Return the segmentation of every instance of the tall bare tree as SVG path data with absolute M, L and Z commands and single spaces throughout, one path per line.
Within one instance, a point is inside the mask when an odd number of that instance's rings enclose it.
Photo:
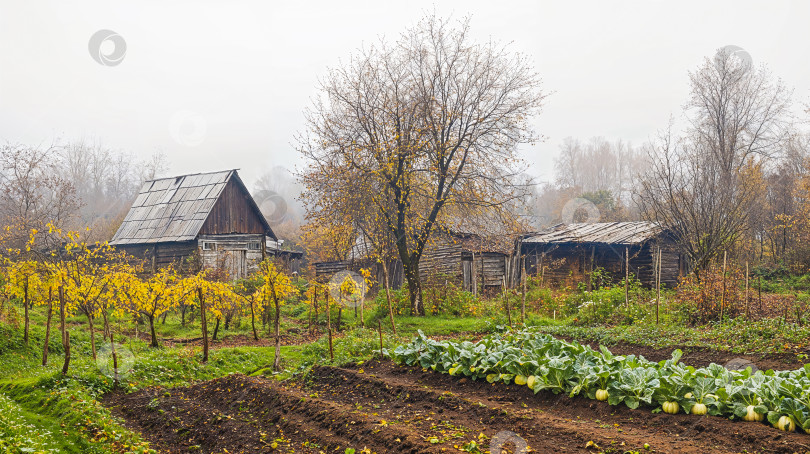
M 652 165 L 643 182 L 638 201 L 644 214 L 671 230 L 687 255 L 695 272 L 699 275 L 716 255 L 733 243 L 748 228 L 750 206 L 762 202 L 762 163 L 779 151 L 785 139 L 789 118 L 790 92 L 763 67 L 757 68 L 725 49 L 720 49 L 712 60 L 707 58 L 701 67 L 690 75 L 691 95 L 685 108 L 690 122 L 684 137 L 676 137 L 670 130 L 648 148 Z
M 369 181 L 364 186 L 386 188 L 387 192 L 367 194 L 369 204 L 376 207 L 390 229 L 408 286 L 412 311 L 424 315 L 419 270 L 419 260 L 431 235 L 447 207 L 454 205 L 474 207 L 490 212 L 520 196 L 511 182 L 522 166 L 515 152 L 516 145 L 538 139 L 528 121 L 539 110 L 543 100 L 539 79 L 526 56 L 509 52 L 507 48 L 492 42 L 482 44 L 471 42 L 468 19 L 454 27 L 436 16 L 428 16 L 406 31 L 393 45 L 383 40 L 358 52 L 343 66 L 330 70 L 320 85 L 320 96 L 306 113 L 307 130 L 299 142 L 299 149 L 308 161 L 300 177 L 308 190 L 304 196 L 309 208 L 309 220 L 316 222 L 323 208 L 353 192 L 359 178 Z
M 61 175 L 59 170 L 63 164 L 54 146 L 45 148 L 11 144 L 0 147 L 0 217 L 5 226 L 14 227 L 4 236 L 8 246 L 19 247 L 27 241 L 32 229 L 42 230 L 49 222 L 61 228 L 71 221 L 80 205 L 73 184 Z

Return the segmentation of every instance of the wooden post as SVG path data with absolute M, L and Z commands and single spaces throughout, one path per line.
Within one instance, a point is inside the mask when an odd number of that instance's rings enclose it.
M 587 288 L 590 293 L 593 289 L 593 276 L 594 266 L 595 250 L 595 246 L 591 246 L 591 251 L 589 265 L 588 279 Z
M 544 287 L 544 266 L 545 250 L 544 250 L 541 255 L 540 268 L 540 275 L 541 281 L 539 286 Z
M 525 261 L 525 257 L 523 257 L 522 260 L 521 275 L 522 273 L 522 295 L 521 318 L 521 322 L 525 325 L 526 321 L 525 320 L 526 300 L 527 292 L 527 281 Z
M 65 306 L 64 289 L 62 285 L 59 288 L 60 312 L 60 327 L 62 335 L 62 340 L 64 352 L 64 359 L 62 371 L 63 375 L 66 375 L 68 371 L 70 359 L 70 336 L 65 325 Z
M 511 309 L 509 303 L 508 292 L 506 288 L 506 278 L 504 275 L 502 279 L 503 287 L 503 291 L 504 301 L 506 308 L 508 320 L 508 322 L 511 330 L 513 327 L 512 319 L 511 314 Z
M 656 325 L 660 324 L 659 323 L 659 315 L 660 299 L 661 275 L 661 271 L 662 253 L 659 245 L 657 252 L 656 270 L 656 285 L 657 289 L 656 304 Z
M 53 312 L 53 307 L 52 288 L 49 288 L 49 293 L 47 310 L 47 314 L 46 331 L 43 348 L 42 366 L 46 366 L 48 357 L 49 343 L 52 316 Z
M 364 296 L 365 295 L 361 296 L 360 307 L 361 328 L 365 328 L 364 317 Z
M 758 301 L 760 313 L 762 312 L 762 306 L 761 287 L 761 275 L 759 275 L 758 278 Z
M 473 291 L 473 295 L 476 296 L 478 295 L 477 290 L 477 276 L 475 262 L 475 255 L 474 251 L 470 253 L 472 254 L 471 268 L 471 274 Z
M 727 257 L 727 251 L 724 251 L 722 274 L 723 272 L 722 281 L 722 291 L 720 303 L 720 320 L 722 323 L 724 312 L 726 291 L 726 279 Z
M 625 257 L 626 255 L 625 266 L 625 305 L 629 307 L 629 247 L 626 247 L 626 252 Z
M 115 349 L 114 337 L 112 333 L 110 333 L 111 347 L 112 356 L 113 362 L 113 379 L 114 377 L 113 386 L 115 388 L 117 388 L 119 384 L 118 361 L 118 357 L 117 353 Z
M 207 362 L 209 354 L 209 348 L 207 326 L 207 321 L 205 304 L 203 292 L 201 287 L 197 287 L 197 291 L 200 307 L 201 327 L 203 339 L 203 356 L 202 361 L 203 363 Z
M 313 297 L 314 313 L 314 317 L 315 331 L 317 332 L 319 331 L 318 326 L 318 321 L 319 317 L 318 310 L 318 296 L 317 285 L 316 283 L 313 287 Z
M 381 320 L 378 319 L 378 328 L 380 344 L 380 357 L 381 361 L 384 358 L 383 349 L 384 348 L 383 343 L 383 338 L 381 324 Z
M 750 262 L 746 261 L 745 287 L 746 312 L 746 318 L 750 320 L 750 310 L 749 287 L 749 263 Z
M 328 338 L 329 346 L 330 360 L 334 361 L 333 346 L 333 340 L 332 329 L 331 325 L 329 325 L 328 330 Z
M 484 274 L 484 254 L 483 252 L 479 255 L 481 255 L 481 296 L 484 296 L 484 288 L 486 285 L 486 278 Z

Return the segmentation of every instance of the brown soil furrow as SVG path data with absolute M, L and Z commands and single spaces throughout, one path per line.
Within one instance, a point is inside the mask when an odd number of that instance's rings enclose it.
M 810 452 L 810 436 L 780 432 L 765 424 L 745 423 L 718 417 L 699 417 L 683 414 L 675 415 L 655 414 L 648 408 L 632 410 L 624 406 L 614 406 L 580 397 L 571 398 L 544 392 L 536 395 L 525 386 L 490 384 L 485 381 L 473 381 L 427 371 L 417 368 L 396 366 L 389 362 L 363 364 L 364 374 L 346 369 L 332 372 L 332 376 L 346 381 L 345 389 L 354 389 L 373 398 L 382 390 L 394 395 L 405 393 L 420 394 L 419 401 L 433 403 L 436 412 L 448 407 L 441 403 L 446 400 L 451 408 L 458 402 L 445 396 L 451 395 L 471 404 L 462 413 L 488 422 L 485 433 L 491 437 L 493 429 L 519 432 L 538 452 L 545 452 L 540 447 L 550 441 L 570 449 L 584 448 L 587 441 L 594 441 L 604 450 L 618 446 L 615 452 L 641 448 L 646 443 L 659 452 L 770 452 L 779 453 Z M 313 370 L 319 377 L 314 384 L 328 380 L 328 368 Z M 445 410 L 441 417 L 459 417 L 458 412 Z M 501 415 L 505 409 L 506 415 L 492 419 L 490 411 Z M 480 417 L 490 414 L 490 421 Z M 484 413 L 478 403 L 486 405 Z M 560 443 L 567 438 L 571 443 Z
M 507 430 L 517 434 L 539 453 L 649 452 L 642 447 L 648 442 L 651 452 L 667 453 L 810 452 L 810 435 L 782 433 L 764 424 L 736 422 L 717 417 L 653 414 L 648 407 L 635 410 L 577 397 L 533 392 L 526 387 L 465 380 L 412 367 L 397 366 L 389 361 L 372 361 L 356 367 L 315 367 L 304 379 L 284 384 L 260 378 L 235 375 L 174 390 L 150 390 L 107 396 L 106 403 L 164 452 L 258 452 L 343 453 L 346 447 L 378 453 L 455 453 L 466 444 L 475 440 L 486 453 L 490 438 Z
M 223 448 L 232 453 L 271 452 L 303 452 L 342 451 L 348 447 L 357 448 L 358 453 L 364 446 L 378 453 L 385 452 L 395 444 L 401 453 L 437 452 L 408 426 L 391 426 L 390 430 L 381 431 L 380 421 L 349 407 L 309 397 L 297 390 L 291 390 L 261 378 L 234 375 L 184 388 L 176 388 L 168 391 L 151 389 L 127 395 L 119 394 L 108 396 L 106 403 L 155 444 L 161 452 L 223 452 Z M 275 440 L 277 448 L 271 446 Z

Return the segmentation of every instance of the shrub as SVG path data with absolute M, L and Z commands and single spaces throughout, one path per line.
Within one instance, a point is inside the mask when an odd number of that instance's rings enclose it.
M 722 268 L 716 265 L 712 265 L 698 276 L 693 273 L 686 276 L 681 282 L 677 289 L 677 298 L 680 303 L 685 304 L 691 303 L 695 305 L 690 323 L 695 324 L 737 316 L 745 312 L 745 291 L 744 287 L 745 275 L 743 270 L 738 266 L 732 265 L 727 267 L 725 279 L 723 275 Z

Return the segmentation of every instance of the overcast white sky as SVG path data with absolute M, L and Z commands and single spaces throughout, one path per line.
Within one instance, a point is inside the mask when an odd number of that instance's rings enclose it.
M 534 173 L 551 179 L 553 159 L 563 138 L 600 136 L 639 144 L 666 126 L 670 115 L 680 116 L 688 92 L 687 73 L 724 45 L 737 45 L 749 52 L 755 64 L 764 63 L 794 91 L 797 102 L 810 100 L 810 1 L 565 1 L 547 2 L 479 1 L 436 2 L 332 1 L 327 2 L 193 1 L 17 2 L 2 0 L 0 4 L 0 140 L 33 144 L 84 138 L 100 141 L 108 147 L 146 156 L 158 149 L 167 153 L 174 174 L 238 167 L 249 185 L 265 171 L 278 164 L 292 169 L 301 162 L 291 143 L 302 126 L 302 112 L 315 92 L 316 79 L 363 44 L 383 35 L 393 38 L 433 8 L 442 16 L 472 15 L 472 30 L 479 39 L 495 38 L 533 56 L 547 91 L 554 92 L 535 125 L 547 141 L 522 150 Z M 104 28 L 118 33 L 125 41 L 127 53 L 119 65 L 105 66 L 94 61 L 87 47 L 92 34 Z

